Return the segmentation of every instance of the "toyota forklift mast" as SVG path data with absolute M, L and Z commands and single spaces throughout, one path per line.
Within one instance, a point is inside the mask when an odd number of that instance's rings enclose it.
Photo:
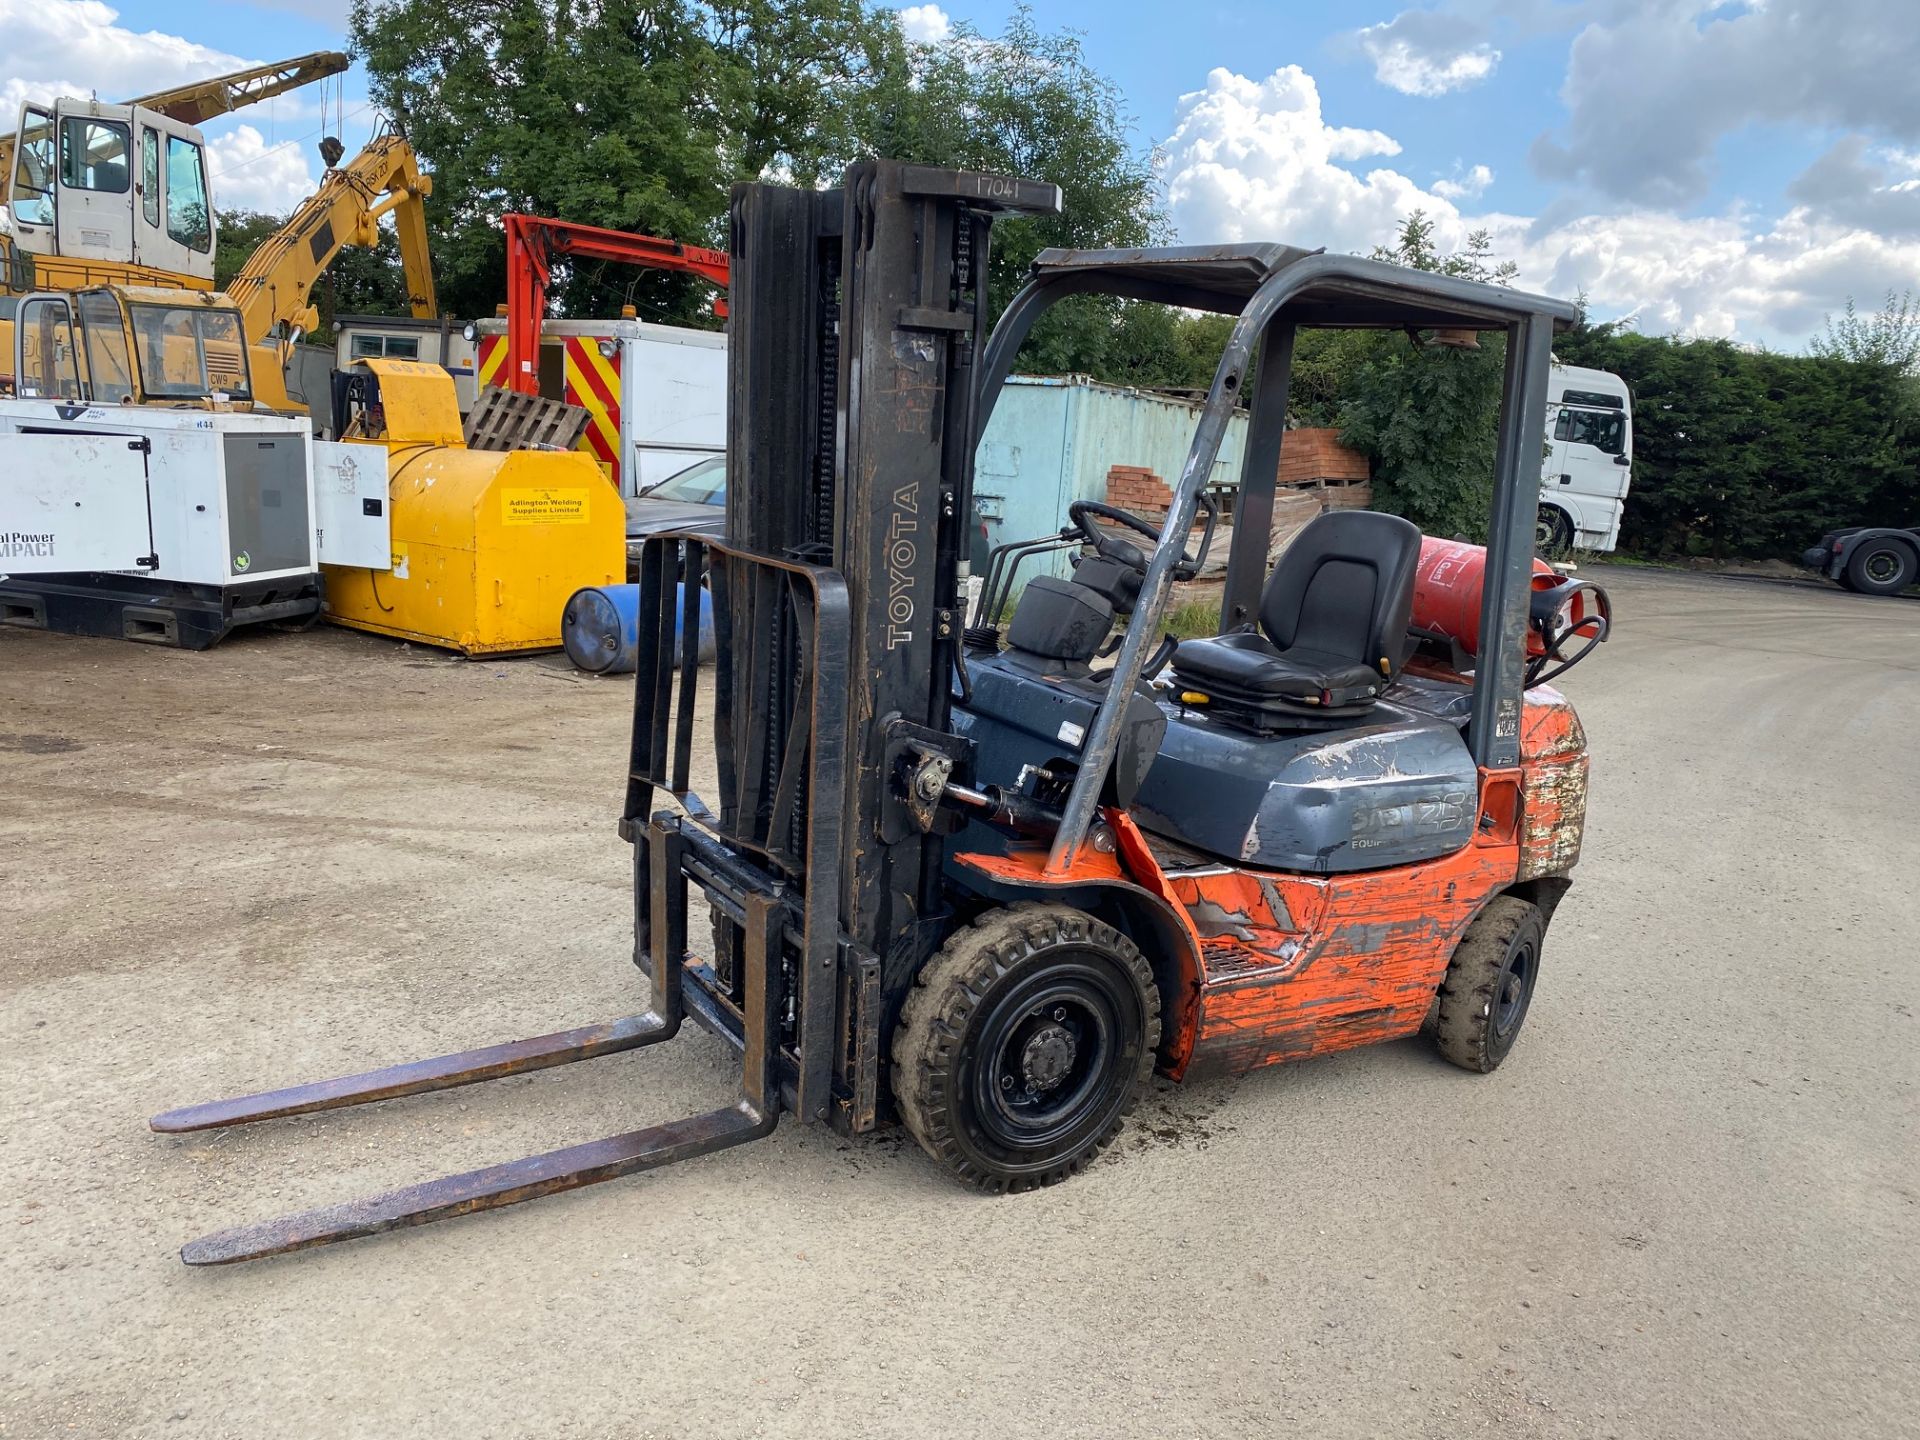
M 647 549 L 641 562 L 642 614 L 657 615 L 677 566 L 708 566 L 718 629 L 714 727 L 721 781 L 715 826 L 723 843 L 755 856 L 803 908 L 802 941 L 783 962 L 796 990 L 784 1069 L 797 1113 L 859 1131 L 876 1124 L 879 1036 L 943 931 L 940 837 L 913 819 L 898 782 L 908 756 L 953 754 L 947 719 L 962 627 L 958 590 L 970 481 L 991 227 L 997 215 L 1058 212 L 1055 186 L 878 160 L 854 166 L 834 192 L 741 185 L 732 205 L 728 543 L 696 545 L 683 560 L 677 542 Z M 641 637 L 633 762 L 623 827 L 643 853 L 670 830 L 674 846 L 705 851 L 710 868 L 729 869 L 705 833 L 652 815 L 657 786 L 693 809 L 684 781 L 695 696 L 684 668 L 676 696 L 651 681 L 671 659 L 665 634 Z M 716 973 L 690 972 L 689 1001 L 715 1029 L 738 1035 L 744 898 L 723 888 L 716 908 Z

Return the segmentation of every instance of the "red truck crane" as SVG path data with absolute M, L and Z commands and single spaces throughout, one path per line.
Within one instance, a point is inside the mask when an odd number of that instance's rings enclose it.
M 507 387 L 525 394 L 538 394 L 540 332 L 553 261 L 566 258 L 611 260 L 650 268 L 698 275 L 724 290 L 729 285 L 729 256 L 724 252 L 660 238 L 514 213 L 503 216 L 508 256 Z M 725 315 L 724 297 L 716 302 L 716 313 Z

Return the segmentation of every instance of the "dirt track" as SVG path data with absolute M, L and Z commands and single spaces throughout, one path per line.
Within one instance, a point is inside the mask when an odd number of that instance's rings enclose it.
M 1620 636 L 1569 681 L 1595 754 L 1587 854 L 1550 934 L 1543 984 L 1514 1057 L 1492 1078 L 1466 1077 L 1412 1041 L 1184 1091 L 1161 1086 L 1111 1157 L 1069 1186 L 1005 1201 L 960 1192 L 896 1137 L 853 1143 L 792 1124 L 748 1150 L 474 1219 L 237 1269 L 188 1272 L 174 1250 L 205 1230 L 634 1127 L 720 1103 L 730 1084 L 723 1048 L 697 1031 L 664 1050 L 249 1132 L 163 1140 L 142 1123 L 159 1108 L 627 1013 L 642 983 L 627 961 L 626 848 L 614 835 L 631 687 L 539 661 L 473 665 L 341 631 L 239 639 L 203 656 L 0 630 L 1 1080 L 9 1101 L 0 1136 L 0 1437 L 1155 1435 L 1892 1436 L 1920 1434 L 1920 1147 L 1916 1147 L 1920 606 L 1811 587 L 1612 570 Z

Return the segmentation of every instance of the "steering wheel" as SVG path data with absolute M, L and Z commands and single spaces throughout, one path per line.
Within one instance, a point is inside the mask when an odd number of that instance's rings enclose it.
M 1545 590 L 1534 592 L 1530 606 L 1529 627 L 1541 641 L 1542 653 L 1529 658 L 1523 682 L 1528 688 L 1552 681 L 1575 666 L 1610 636 L 1612 610 L 1607 592 L 1596 584 L 1567 577 Z M 1569 654 L 1569 642 L 1583 642 Z
M 1103 557 L 1144 574 L 1148 566 L 1150 553 L 1127 541 L 1106 533 L 1093 523 L 1094 518 L 1104 519 L 1129 529 L 1158 544 L 1162 527 L 1133 513 L 1102 502 L 1081 499 L 1069 505 L 1068 517 L 1083 539 Z M 1218 500 L 1212 495 L 1204 493 L 1200 498 L 1207 520 L 1198 557 L 1183 552 L 1173 571 L 1173 579 L 1181 581 L 1191 580 L 1197 575 L 1210 547 L 1219 510 Z

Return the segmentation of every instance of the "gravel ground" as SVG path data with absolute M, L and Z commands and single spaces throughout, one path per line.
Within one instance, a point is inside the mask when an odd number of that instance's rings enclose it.
M 341 631 L 239 638 L 203 656 L 0 630 L 1 1081 L 10 1100 L 0 1135 L 0 1437 L 1233 1435 L 1888 1436 L 1920 1434 L 1915 978 L 1920 602 L 1866 599 L 1817 586 L 1613 570 L 1619 636 L 1570 679 L 1595 758 L 1586 856 L 1550 934 L 1543 982 L 1515 1055 L 1494 1077 L 1467 1077 L 1410 1041 L 1186 1090 L 1160 1084 L 1110 1158 L 1057 1190 L 1000 1201 L 959 1191 L 897 1135 L 856 1142 L 790 1124 L 752 1148 L 490 1215 L 232 1270 L 187 1271 L 176 1246 L 206 1230 L 613 1132 L 720 1103 L 732 1084 L 723 1048 L 697 1030 L 668 1047 L 440 1096 L 226 1134 L 157 1138 L 143 1118 L 168 1106 L 628 1013 L 644 987 L 627 961 L 626 848 L 614 836 L 630 690 L 542 660 L 471 664 Z

